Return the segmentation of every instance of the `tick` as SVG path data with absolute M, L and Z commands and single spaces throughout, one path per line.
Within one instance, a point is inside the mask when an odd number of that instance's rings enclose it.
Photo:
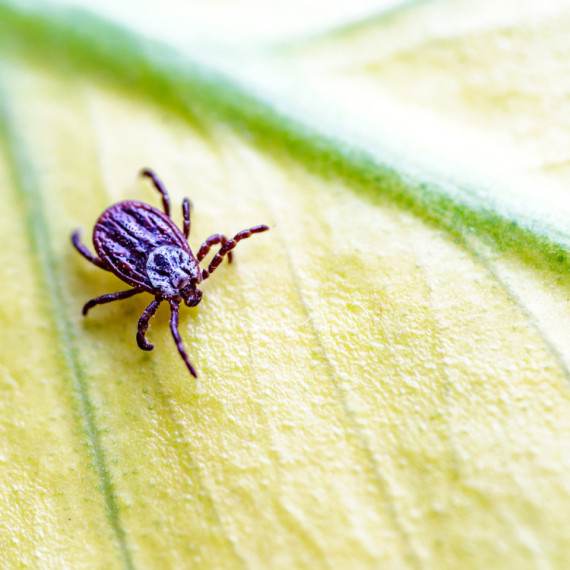
M 92 255 L 80 241 L 80 229 L 72 233 L 72 243 L 79 253 L 96 266 L 112 273 L 132 287 L 128 290 L 100 296 L 87 302 L 82 310 L 84 317 L 94 306 L 128 298 L 144 292 L 156 296 L 139 319 L 136 340 L 140 350 L 153 351 L 154 344 L 149 343 L 145 336 L 150 321 L 163 301 L 168 302 L 171 310 L 170 329 L 179 353 L 191 374 L 197 379 L 197 372 L 188 357 L 179 332 L 179 307 L 182 301 L 189 307 L 197 306 L 202 298 L 202 291 L 196 287 L 214 272 L 226 256 L 231 264 L 233 250 L 239 241 L 270 229 L 264 224 L 237 233 L 232 240 L 221 234 L 215 234 L 206 239 L 195 257 L 187 242 L 190 233 L 191 221 L 190 215 L 191 205 L 187 197 L 182 201 L 183 231 L 179 229 L 170 218 L 170 199 L 165 187 L 152 170 L 143 169 L 141 175 L 150 179 L 162 198 L 163 212 L 145 203 L 134 201 L 124 201 L 114 205 L 105 210 L 94 226 L 93 243 L 97 256 Z M 222 244 L 206 269 L 201 269 L 199 265 L 213 245 Z

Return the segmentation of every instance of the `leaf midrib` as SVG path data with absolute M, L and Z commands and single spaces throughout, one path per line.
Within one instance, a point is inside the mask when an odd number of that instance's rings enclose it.
M 31 249 L 37 257 L 39 270 L 38 275 L 51 302 L 41 304 L 48 319 L 52 321 L 58 338 L 55 344 L 63 358 L 67 372 L 66 376 L 70 379 L 74 390 L 79 395 L 83 419 L 89 441 L 94 454 L 95 471 L 104 497 L 108 521 L 115 535 L 126 570 L 135 570 L 126 535 L 119 516 L 119 508 L 113 492 L 113 484 L 106 463 L 103 449 L 95 419 L 94 406 L 90 398 L 84 370 L 80 363 L 72 324 L 66 316 L 65 296 L 56 274 L 56 263 L 50 244 L 50 234 L 35 169 L 35 165 L 26 152 L 26 147 L 20 139 L 18 126 L 10 109 L 10 102 L 5 87 L 6 77 L 0 75 L 0 123 L 3 127 L 0 131 L 0 136 L 5 142 L 15 184 L 19 190 L 23 218 L 25 218 Z
M 522 258 L 537 256 L 570 271 L 570 262 L 566 259 L 570 246 L 570 233 L 563 222 L 537 218 L 531 210 L 498 192 L 490 192 L 460 179 L 452 181 L 444 173 L 432 172 L 414 157 L 393 154 L 388 142 L 359 139 L 358 132 L 348 134 L 290 98 L 280 98 L 275 85 L 258 81 L 247 69 L 247 62 L 225 62 L 194 58 L 162 43 L 144 37 L 90 12 L 74 8 L 49 7 L 31 2 L 23 9 L 8 0 L 0 0 L 0 40 L 15 53 L 75 73 L 98 76 L 102 80 L 147 96 L 155 103 L 173 110 L 188 120 L 197 115 L 230 124 L 260 146 L 275 154 L 284 152 L 325 178 L 340 178 L 373 201 L 390 200 L 437 227 L 457 236 L 473 227 L 497 248 L 523 249 Z

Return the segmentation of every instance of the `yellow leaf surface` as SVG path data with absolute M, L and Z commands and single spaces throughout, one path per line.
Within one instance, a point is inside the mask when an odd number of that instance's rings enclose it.
M 548 185 L 549 201 L 543 211 L 531 208 L 542 199 L 538 189 L 522 187 L 525 204 L 494 162 L 485 187 L 471 172 L 484 166 L 486 155 L 473 154 L 462 162 L 447 144 L 426 148 L 424 126 L 441 125 L 471 151 L 476 137 L 493 137 L 495 127 L 483 122 L 499 104 L 490 100 L 468 109 L 480 132 L 459 128 L 466 103 L 449 88 L 446 96 L 456 104 L 414 98 L 412 78 L 422 66 L 423 82 L 442 81 L 449 68 L 433 69 L 473 40 L 458 23 L 459 36 L 425 52 L 425 43 L 398 45 L 380 63 L 369 52 L 375 30 L 414 31 L 427 18 L 453 12 L 449 2 L 428 2 L 310 42 L 235 58 L 243 64 L 242 85 L 232 95 L 238 71 L 228 72 L 229 55 L 219 64 L 230 80 L 213 80 L 166 58 L 161 48 L 87 13 L 67 9 L 21 8 L 0 1 L 2 71 L 0 75 L 0 348 L 0 567 L 5 568 L 508 568 L 564 568 L 570 546 L 570 343 L 567 235 L 562 227 L 564 172 L 532 174 Z M 253 225 L 268 223 L 272 231 L 239 243 L 233 265 L 224 264 L 203 286 L 203 303 L 181 312 L 181 334 L 202 381 L 199 387 L 178 356 L 169 331 L 167 309 L 162 307 L 148 332 L 155 352 L 140 352 L 135 341 L 137 320 L 152 297 L 146 295 L 96 308 L 83 320 L 80 307 L 90 298 L 128 288 L 114 276 L 86 263 L 70 246 L 71 230 L 83 227 L 85 243 L 99 214 L 112 203 L 131 198 L 159 206 L 157 193 L 136 175 L 142 167 L 153 167 L 171 192 L 175 222 L 181 224 L 181 201 L 187 195 L 194 205 L 190 243 L 194 251 L 212 233 L 231 235 Z M 329 65 L 337 48 L 349 59 L 356 78 L 350 85 Z M 366 107 L 378 92 L 393 104 L 391 118 Z M 309 104 L 293 102 L 295 78 L 305 78 Z M 430 115 L 415 131 L 402 117 L 420 108 Z M 550 40 L 537 32 L 520 40 L 528 51 Z M 401 121 L 403 148 L 382 138 Z M 542 110 L 528 102 L 523 113 L 536 122 Z M 497 18 L 480 24 L 495 41 Z M 365 133 L 366 109 L 370 109 L 369 137 L 354 139 L 354 132 Z M 322 122 L 311 109 L 326 101 Z M 292 98 L 272 99 L 276 85 Z M 105 42 L 125 48 L 110 57 Z M 275 78 L 259 72 L 274 61 Z M 532 153 L 513 144 L 504 153 Z M 410 167 L 409 147 L 422 155 Z M 353 118 L 360 131 L 350 131 L 346 118 Z M 325 116 L 333 107 L 344 122 Z M 505 120 L 503 134 L 517 131 Z

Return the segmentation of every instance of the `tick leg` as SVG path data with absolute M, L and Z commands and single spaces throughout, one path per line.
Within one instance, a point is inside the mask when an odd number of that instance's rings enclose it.
M 230 254 L 232 249 L 236 246 L 238 242 L 244 239 L 249 238 L 252 234 L 265 232 L 270 229 L 268 226 L 260 225 L 247 230 L 244 230 L 240 232 L 232 239 L 225 242 L 212 260 L 207 270 L 202 270 L 202 278 L 203 280 L 207 279 L 212 272 L 221 264 L 225 255 Z
M 146 308 L 139 320 L 136 338 L 139 348 L 146 351 L 150 351 L 154 349 L 154 344 L 148 342 L 145 337 L 146 332 L 149 326 L 149 321 L 155 314 L 159 306 L 162 299 L 156 297 L 154 301 Z
M 161 194 L 162 198 L 163 208 L 166 215 L 170 218 L 170 202 L 168 194 L 163 184 L 153 171 L 150 169 L 143 169 L 140 174 L 149 178 L 153 183 L 157 191 Z
M 89 251 L 80 241 L 81 230 L 75 230 L 72 235 L 72 243 L 78 252 L 89 261 L 98 267 L 105 270 L 109 271 L 109 270 L 98 257 L 96 257 L 89 252 Z
M 220 243 L 224 245 L 229 241 L 225 235 L 219 234 L 214 234 L 208 238 L 201 247 L 197 255 L 197 260 L 200 261 L 208 254 L 212 246 Z M 232 254 L 230 251 L 228 254 L 228 262 L 231 263 L 232 261 Z
M 187 240 L 189 238 L 191 225 L 191 217 L 190 217 L 192 205 L 188 198 L 184 198 L 182 205 L 183 217 L 183 232 Z
M 178 328 L 179 320 L 179 309 L 180 301 L 170 301 L 171 313 L 170 326 L 172 335 L 175 341 L 178 350 L 188 369 L 193 376 L 197 379 L 197 373 L 190 361 L 182 343 Z
M 130 289 L 130 290 L 104 295 L 91 300 L 86 303 L 83 308 L 82 313 L 85 317 L 87 315 L 88 311 L 92 308 L 97 305 L 109 303 L 111 302 L 128 298 L 140 293 L 145 292 L 142 290 L 134 289 Z

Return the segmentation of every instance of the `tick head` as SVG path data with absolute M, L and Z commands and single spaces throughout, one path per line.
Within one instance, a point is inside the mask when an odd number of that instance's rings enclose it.
M 200 281 L 201 275 L 197 260 L 188 254 L 184 249 L 171 246 L 163 246 L 154 250 L 149 254 L 146 267 L 148 277 L 157 294 L 165 298 L 177 298 L 184 297 L 181 291 L 190 288 L 195 289 L 196 283 Z
M 193 307 L 199 304 L 202 299 L 202 291 L 195 288 L 195 283 L 190 283 L 180 291 L 181 296 L 188 307 Z

